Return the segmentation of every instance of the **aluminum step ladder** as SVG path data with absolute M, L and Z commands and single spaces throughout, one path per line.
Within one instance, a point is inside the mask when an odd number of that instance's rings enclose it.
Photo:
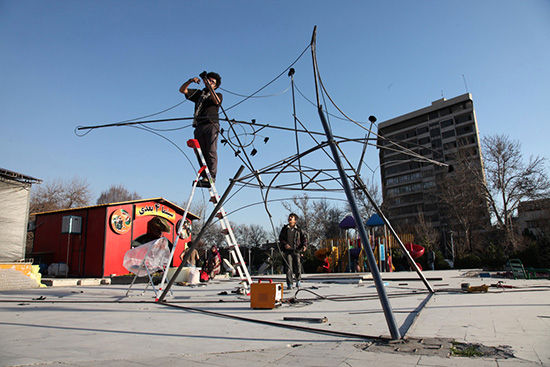
M 229 246 L 230 254 L 230 260 L 240 279 L 242 290 L 244 294 L 249 294 L 252 281 L 245 262 L 234 234 L 224 209 L 221 207 L 215 216 L 219 219 L 222 228 L 222 232 L 226 242 Z M 192 189 L 181 224 L 185 222 L 186 217 L 197 186 L 201 176 L 205 175 L 211 185 L 208 189 L 210 194 L 210 200 L 215 206 L 220 199 L 210 172 L 208 168 L 198 141 L 194 139 L 187 140 L 187 146 L 193 149 L 201 165 L 193 184 Z M 181 230 L 182 224 L 178 230 L 178 239 Z M 160 286 L 164 287 L 164 278 Z M 172 253 L 170 260 L 171 261 L 173 255 Z M 175 244 L 173 250 L 177 247 Z

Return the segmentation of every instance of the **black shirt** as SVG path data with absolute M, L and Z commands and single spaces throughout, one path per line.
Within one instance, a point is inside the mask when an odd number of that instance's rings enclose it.
M 210 92 L 206 89 L 201 90 L 195 89 L 188 89 L 188 92 L 185 97 L 195 103 L 195 113 L 194 115 L 195 119 L 193 123 L 194 126 L 204 123 L 212 123 L 219 124 L 219 105 L 216 105 L 210 96 Z M 221 93 L 216 93 L 221 103 L 223 97 Z

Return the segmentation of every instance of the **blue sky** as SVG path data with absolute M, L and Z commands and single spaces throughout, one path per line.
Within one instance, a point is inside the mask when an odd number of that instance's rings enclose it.
M 0 124 L 0 167 L 48 180 L 78 176 L 89 181 L 94 200 L 112 184 L 121 184 L 145 197 L 162 197 L 181 204 L 189 195 L 193 169 L 184 156 L 166 140 L 139 129 L 124 127 L 96 130 L 81 138 L 73 134 L 76 126 L 115 122 L 155 113 L 185 100 L 178 90 L 181 83 L 205 70 L 221 73 L 223 89 L 246 95 L 252 93 L 283 71 L 308 46 L 314 25 L 318 27 L 317 53 L 322 78 L 331 96 L 348 115 L 362 122 L 374 114 L 380 122 L 431 104 L 435 99 L 455 97 L 468 91 L 472 94 L 481 136 L 505 133 L 521 142 L 526 157 L 536 154 L 550 159 L 548 144 L 550 107 L 550 1 L 223 1 L 0 1 Z M 260 93 L 274 97 L 251 99 L 228 111 L 230 118 L 293 126 L 292 107 L 289 87 L 289 79 L 286 74 Z M 252 143 L 260 150 L 253 163 L 259 168 L 292 153 L 293 134 L 262 131 L 271 139 L 266 145 L 259 138 Z M 295 64 L 297 86 L 309 99 L 314 99 L 311 57 L 309 51 Z M 227 147 L 220 147 L 219 191 L 241 164 Z M 323 131 L 313 106 L 297 95 L 297 114 L 309 129 Z M 268 219 L 260 205 L 237 213 L 229 218 L 238 223 L 266 225 Z M 256 189 L 243 189 L 225 206 L 229 212 L 262 199 Z M 190 127 L 162 133 L 194 158 L 184 142 L 193 135 Z M 332 118 L 331 123 L 335 133 L 360 138 L 366 132 L 346 122 Z M 379 180 L 377 151 L 369 146 L 363 175 Z M 186 103 L 153 118 L 191 117 L 192 104 Z M 282 223 L 286 214 L 279 202 L 270 206 L 276 224 Z M 226 108 L 242 99 L 222 91 Z M 322 155 L 311 158 L 311 165 L 331 166 Z M 187 122 L 154 125 L 163 129 L 187 126 Z M 298 192 L 276 192 L 270 198 L 290 197 Z M 348 152 L 357 162 L 357 149 Z M 338 193 L 325 196 L 343 198 Z M 304 139 L 304 147 L 313 143 Z

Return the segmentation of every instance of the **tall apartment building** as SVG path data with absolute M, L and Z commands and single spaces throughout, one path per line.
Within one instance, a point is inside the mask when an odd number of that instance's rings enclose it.
M 380 123 L 378 127 L 378 134 L 382 137 L 378 139 L 380 167 L 384 205 L 388 219 L 398 225 L 417 223 L 420 212 L 435 228 L 444 227 L 448 224 L 444 210 L 438 199 L 438 184 L 448 172 L 448 168 L 424 162 L 403 153 L 393 142 L 397 143 L 425 157 L 452 165 L 456 162 L 457 154 L 466 155 L 470 161 L 482 167 L 478 129 L 471 95 L 467 93 L 448 100 L 443 98 L 434 102 L 429 106 Z

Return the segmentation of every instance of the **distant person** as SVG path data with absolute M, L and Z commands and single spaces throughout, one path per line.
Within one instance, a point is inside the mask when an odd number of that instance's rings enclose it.
M 188 254 L 186 253 L 190 253 L 190 254 L 184 265 L 186 267 L 197 267 L 198 264 L 200 260 L 200 256 L 198 250 L 195 248 L 192 249 L 189 247 L 180 255 L 182 260 Z M 204 242 L 200 241 L 198 245 L 199 248 L 203 246 Z
M 203 271 L 207 273 L 209 279 L 212 279 L 221 272 L 221 257 L 217 248 L 214 244 L 208 253 L 205 265 Z
M 353 247 L 348 249 L 349 252 L 350 266 L 349 268 L 350 272 L 360 272 L 360 257 L 362 250 L 359 243 L 358 244 L 356 240 L 356 243 L 352 245 Z
M 131 247 L 137 247 L 143 244 L 159 239 L 163 233 L 169 233 L 171 229 L 170 223 L 165 219 L 161 217 L 155 216 L 147 223 L 147 232 L 144 234 L 136 238 L 132 242 Z M 172 249 L 172 243 L 168 240 L 169 248 Z
M 435 270 L 435 252 L 431 249 L 429 249 L 428 252 L 427 257 L 428 269 L 431 270 Z
M 284 225 L 280 232 L 279 239 L 282 249 L 284 257 L 283 259 L 286 275 L 287 288 L 292 290 L 293 276 L 296 282 L 296 286 L 300 288 L 301 274 L 302 268 L 301 261 L 301 257 L 307 246 L 307 238 L 301 229 L 297 224 L 298 216 L 292 212 L 288 217 L 288 224 Z
M 185 82 L 180 88 L 179 91 L 184 94 L 187 99 L 195 103 L 193 126 L 195 128 L 194 133 L 194 138 L 198 141 L 212 179 L 215 181 L 217 172 L 217 142 L 220 129 L 219 122 L 219 108 L 222 102 L 223 97 L 221 93 L 213 92 L 221 85 L 221 79 L 220 75 L 214 72 L 203 72 L 200 76 L 207 85 L 202 90 L 188 88 L 191 83 L 200 83 L 201 79 L 194 77 Z M 203 176 L 196 186 L 201 187 L 210 187 L 210 184 L 206 176 Z

